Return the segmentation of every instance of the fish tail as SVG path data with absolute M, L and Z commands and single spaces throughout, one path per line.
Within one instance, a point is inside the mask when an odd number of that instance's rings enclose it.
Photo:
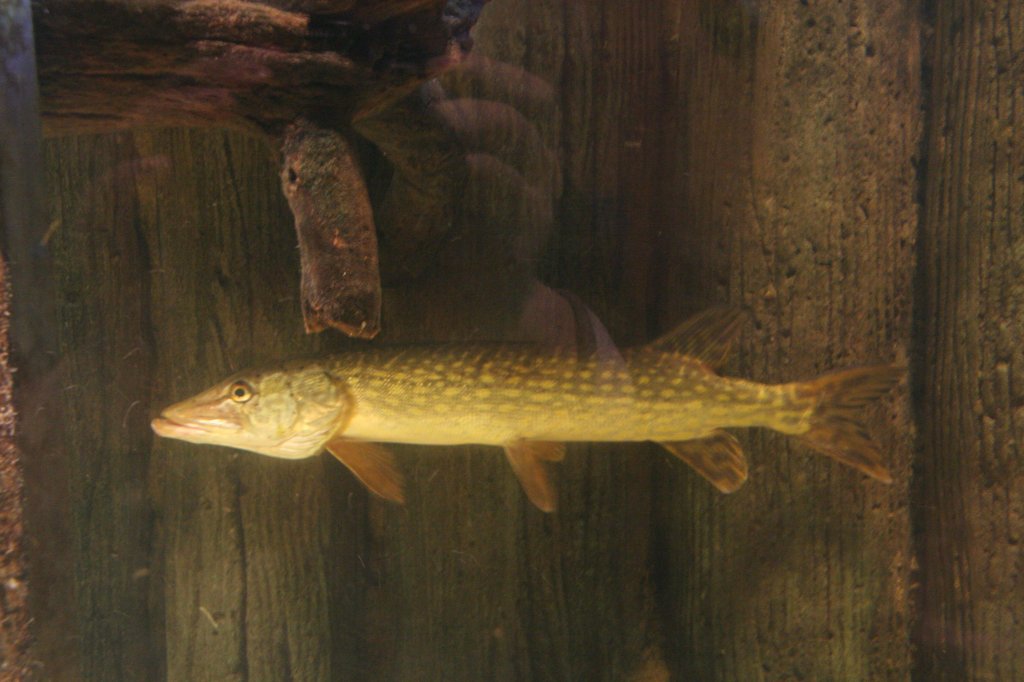
M 894 365 L 876 365 L 831 373 L 797 385 L 797 395 L 811 400 L 814 406 L 809 418 L 810 428 L 796 437 L 808 446 L 882 482 L 891 483 L 892 479 L 879 450 L 868 434 L 863 422 L 864 410 L 892 389 L 905 374 L 905 369 Z

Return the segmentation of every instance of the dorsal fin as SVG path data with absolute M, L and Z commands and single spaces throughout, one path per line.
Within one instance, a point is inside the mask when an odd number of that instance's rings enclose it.
M 747 314 L 743 309 L 733 306 L 719 306 L 704 311 L 690 318 L 659 338 L 644 346 L 639 350 L 688 356 L 704 363 L 713 369 L 719 368 L 726 360 L 738 336 L 742 326 L 747 319 Z

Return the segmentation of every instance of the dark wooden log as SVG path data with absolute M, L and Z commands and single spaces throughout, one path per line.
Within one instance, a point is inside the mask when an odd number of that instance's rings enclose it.
M 1022 349 L 1024 291 L 1021 274 L 1024 263 L 1024 157 L 1024 113 L 1019 104 L 1024 91 L 1021 48 L 1015 38 L 1024 22 L 1024 8 L 1014 1 L 963 2 L 951 0 L 935 3 L 929 102 L 930 120 L 924 149 L 927 155 L 918 286 L 919 341 L 916 358 L 919 398 L 920 457 L 917 464 L 913 499 L 920 568 L 918 574 L 915 678 L 933 680 L 1024 679 L 1024 651 L 1019 645 L 1024 612 L 1024 566 L 1020 541 L 1024 522 L 1024 459 L 1021 455 Z
M 363 3 L 362 10 L 316 14 L 278 8 L 259 2 L 204 0 L 185 2 L 174 0 L 141 4 L 120 0 L 53 0 L 37 5 L 36 24 L 43 115 L 47 135 L 178 125 L 231 127 L 278 134 L 301 117 L 325 111 L 333 122 L 344 124 L 355 112 L 378 108 L 401 97 L 418 83 L 461 59 L 475 14 L 446 17 L 444 1 Z

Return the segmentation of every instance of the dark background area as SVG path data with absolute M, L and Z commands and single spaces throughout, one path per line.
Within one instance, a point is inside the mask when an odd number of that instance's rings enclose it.
M 474 31 L 476 64 L 441 81 L 484 120 L 495 120 L 496 101 L 518 113 L 511 135 L 481 132 L 481 146 L 521 171 L 507 184 L 485 176 L 468 184 L 449 241 L 425 254 L 425 272 L 387 285 L 381 343 L 501 336 L 521 318 L 533 277 L 582 298 L 623 346 L 642 343 L 710 304 L 744 304 L 753 316 L 725 373 L 773 383 L 809 377 L 833 368 L 893 360 L 910 367 L 908 381 L 872 413 L 870 428 L 888 456 L 895 483 L 885 487 L 766 431 L 739 433 L 752 465 L 749 483 L 735 495 L 721 496 L 685 466 L 647 445 L 572 445 L 558 473 L 560 511 L 547 516 L 530 507 L 499 451 L 485 448 L 394 448 L 408 480 L 405 507 L 377 502 L 328 455 L 296 463 L 154 439 L 147 422 L 158 409 L 244 366 L 360 344 L 329 332 L 313 338 L 302 333 L 295 238 L 273 151 L 261 140 L 223 131 L 174 129 L 47 139 L 43 205 L 55 290 L 13 291 L 16 336 L 19 299 L 49 320 L 57 348 L 35 372 L 48 372 L 52 411 L 22 419 L 49 419 L 48 458 L 23 461 L 34 646 L 19 660 L 46 680 L 1006 680 L 1024 678 L 1020 625 L 1024 618 L 1024 463 L 1019 449 L 1024 245 L 1024 51 L 1012 39 L 1024 31 L 1024 5 L 1010 1 L 630 1 L 492 0 Z M 8 580 L 24 571 L 5 564 L 5 618 L 20 608 Z

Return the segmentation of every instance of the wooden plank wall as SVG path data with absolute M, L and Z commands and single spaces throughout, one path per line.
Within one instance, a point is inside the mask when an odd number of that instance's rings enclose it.
M 914 161 L 919 138 L 919 35 L 912 3 L 855 2 L 851 3 L 759 3 L 756 24 L 743 5 L 695 4 L 680 11 L 679 96 L 689 114 L 676 127 L 678 169 L 670 182 L 680 190 L 672 199 L 681 220 L 671 251 L 692 254 L 682 271 L 666 266 L 661 282 L 670 306 L 677 309 L 705 299 L 743 302 L 757 320 L 747 331 L 740 356 L 728 369 L 760 380 L 783 381 L 812 376 L 832 368 L 881 361 L 908 362 L 916 218 Z M 879 486 L 774 434 L 754 431 L 744 436 L 752 466 L 750 483 L 730 499 L 715 495 L 687 473 L 664 478 L 657 528 L 667 560 L 662 569 L 669 640 L 678 642 L 671 666 L 685 679 L 906 679 L 910 664 L 907 636 L 912 560 L 907 503 L 913 430 L 905 386 L 870 422 L 888 456 L 896 484 Z
M 392 281 L 385 296 L 384 342 L 537 335 L 521 325 L 541 282 L 576 292 L 624 345 L 643 342 L 710 303 L 747 305 L 753 318 L 726 372 L 766 381 L 796 380 L 836 367 L 883 361 L 909 363 L 913 378 L 872 414 L 871 427 L 890 457 L 896 484 L 884 487 L 769 433 L 743 434 L 752 476 L 742 492 L 723 498 L 687 469 L 650 446 L 574 445 L 559 471 L 560 511 L 548 517 L 530 508 L 498 451 L 481 448 L 395 448 L 409 481 L 405 508 L 375 502 L 329 457 L 294 463 L 153 439 L 147 421 L 157 409 L 242 366 L 354 344 L 302 334 L 294 237 L 271 150 L 255 140 L 218 132 L 162 131 L 49 141 L 46 154 L 60 305 L 64 421 L 59 425 L 69 482 L 37 476 L 35 498 L 65 494 L 72 560 L 62 566 L 75 594 L 76 654 L 43 651 L 43 679 L 316 680 L 1010 679 L 1024 675 L 1024 661 L 1009 648 L 1022 608 L 1018 537 L 1021 478 L 1014 423 L 1019 155 L 1016 120 L 1021 58 L 1009 36 L 1022 19 L 1012 2 L 937 2 L 934 39 L 919 2 L 833 2 L 493 0 L 475 31 L 478 66 L 443 83 L 463 103 L 461 124 L 475 167 L 454 232 L 418 281 Z M 40 641 L 60 641 L 56 608 L 38 613 Z M 510 111 L 512 131 L 473 127 Z
M 61 140 L 48 148 L 56 249 L 60 257 L 64 356 L 68 364 L 67 406 L 73 500 L 76 507 L 76 583 L 85 679 L 283 679 L 283 670 L 298 679 L 328 679 L 332 647 L 328 592 L 337 591 L 337 606 L 349 606 L 344 600 L 354 555 L 344 547 L 360 527 L 362 496 L 344 525 L 336 527 L 324 482 L 326 462 L 318 459 L 278 468 L 272 461 L 213 451 L 201 456 L 168 440 L 155 442 L 147 424 L 155 408 L 173 398 L 196 391 L 219 374 L 290 353 L 315 350 L 318 340 L 304 337 L 298 315 L 297 255 L 270 151 L 259 142 L 218 134 L 170 132 Z
M 1024 675 L 1020 625 L 1024 620 L 1024 558 L 1020 539 L 1024 526 L 1024 458 L 1021 453 L 1022 356 L 1021 352 L 1024 246 L 1024 110 L 1024 57 L 1015 38 L 1024 27 L 1024 8 L 1018 2 L 935 2 L 935 37 L 930 84 L 931 88 L 918 289 L 917 375 L 920 379 L 918 409 L 920 448 L 915 471 L 913 505 L 921 568 L 915 639 L 919 655 L 914 672 L 919 679 L 953 680 L 1018 679 Z
M 914 162 L 920 138 L 919 41 L 917 18 L 909 3 L 793 4 L 699 3 L 554 5 L 548 15 L 536 3 L 490 6 L 492 21 L 501 6 L 530 30 L 562 18 L 565 53 L 524 52 L 520 64 L 560 85 L 564 114 L 558 131 L 565 178 L 562 212 L 545 278 L 580 293 L 609 324 L 615 339 L 640 342 L 708 304 L 729 301 L 750 307 L 754 317 L 739 355 L 726 371 L 773 382 L 808 377 L 831 368 L 876 361 L 908 362 L 916 217 Z M 751 481 L 741 493 L 725 499 L 685 468 L 654 451 L 646 456 L 653 490 L 649 565 L 665 665 L 680 679 L 902 679 L 912 664 L 907 644 L 912 555 L 907 499 L 913 429 L 905 391 L 881 409 L 872 425 L 890 454 L 898 485 L 881 487 L 767 433 L 751 433 L 744 438 L 752 463 Z M 515 35 L 499 45 L 504 59 L 517 59 Z M 479 30 L 481 45 L 491 49 L 485 23 Z

